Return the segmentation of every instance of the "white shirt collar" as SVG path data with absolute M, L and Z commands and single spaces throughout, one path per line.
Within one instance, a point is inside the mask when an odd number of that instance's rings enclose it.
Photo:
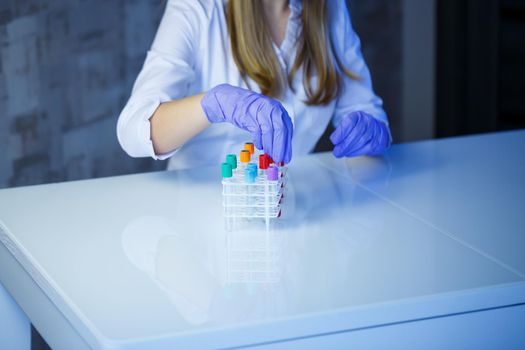
M 277 54 L 284 62 L 282 62 L 285 66 L 286 70 L 288 70 L 290 62 L 295 53 L 296 43 L 302 28 L 302 21 L 301 17 L 302 9 L 302 4 L 301 0 L 290 0 L 289 3 L 290 11 L 290 15 L 288 21 L 284 39 L 279 48 L 276 44 L 272 44 Z

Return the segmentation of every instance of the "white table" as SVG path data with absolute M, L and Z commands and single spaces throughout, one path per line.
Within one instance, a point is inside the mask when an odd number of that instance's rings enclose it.
M 2 190 L 0 194 L 0 280 L 53 349 L 94 349 L 283 348 L 309 349 L 363 347 L 428 347 L 525 348 L 525 131 L 395 145 L 384 158 L 335 159 L 328 153 L 293 159 L 282 216 L 266 233 L 258 223 L 226 232 L 222 216 L 219 167 L 173 172 L 161 172 Z

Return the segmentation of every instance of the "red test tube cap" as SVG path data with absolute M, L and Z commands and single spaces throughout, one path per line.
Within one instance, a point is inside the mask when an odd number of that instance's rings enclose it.
M 269 160 L 269 156 L 265 154 L 261 154 L 259 157 L 259 167 L 261 170 L 265 170 L 268 169 L 270 163 Z

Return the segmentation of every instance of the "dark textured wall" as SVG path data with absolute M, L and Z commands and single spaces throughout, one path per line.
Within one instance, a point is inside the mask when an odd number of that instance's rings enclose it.
M 162 165 L 148 160 L 131 159 L 120 150 L 115 135 L 115 123 L 150 44 L 163 9 L 160 0 L 85 1 L 73 0 L 1 0 L 0 8 L 0 187 L 13 186 L 77 179 L 149 170 Z
M 402 37 L 402 0 L 350 0 L 350 10 L 354 26 L 362 41 L 362 50 L 372 75 L 375 92 L 383 98 L 385 109 L 389 117 L 392 131 L 395 142 L 400 142 L 400 120 L 402 112 L 402 78 L 403 74 L 402 61 L 403 42 Z
M 165 163 L 127 157 L 118 145 L 115 134 L 116 119 L 128 96 L 133 82 L 141 66 L 163 11 L 164 1 L 160 0 L 0 0 L 0 187 L 5 187 L 61 181 L 160 169 Z M 395 135 L 397 118 L 400 108 L 400 0 L 352 0 L 351 4 L 355 25 L 363 40 L 364 52 L 373 73 L 376 90 L 384 97 L 386 110 L 390 114 Z

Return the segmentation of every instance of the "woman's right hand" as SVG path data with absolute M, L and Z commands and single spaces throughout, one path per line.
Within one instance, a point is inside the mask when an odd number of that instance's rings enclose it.
M 251 133 L 255 147 L 270 155 L 275 162 L 282 162 L 289 163 L 292 155 L 292 145 L 293 125 L 287 112 L 280 102 L 274 99 L 252 91 L 222 83 L 208 91 L 201 100 L 201 105 L 207 118 L 211 123 L 228 122 Z

